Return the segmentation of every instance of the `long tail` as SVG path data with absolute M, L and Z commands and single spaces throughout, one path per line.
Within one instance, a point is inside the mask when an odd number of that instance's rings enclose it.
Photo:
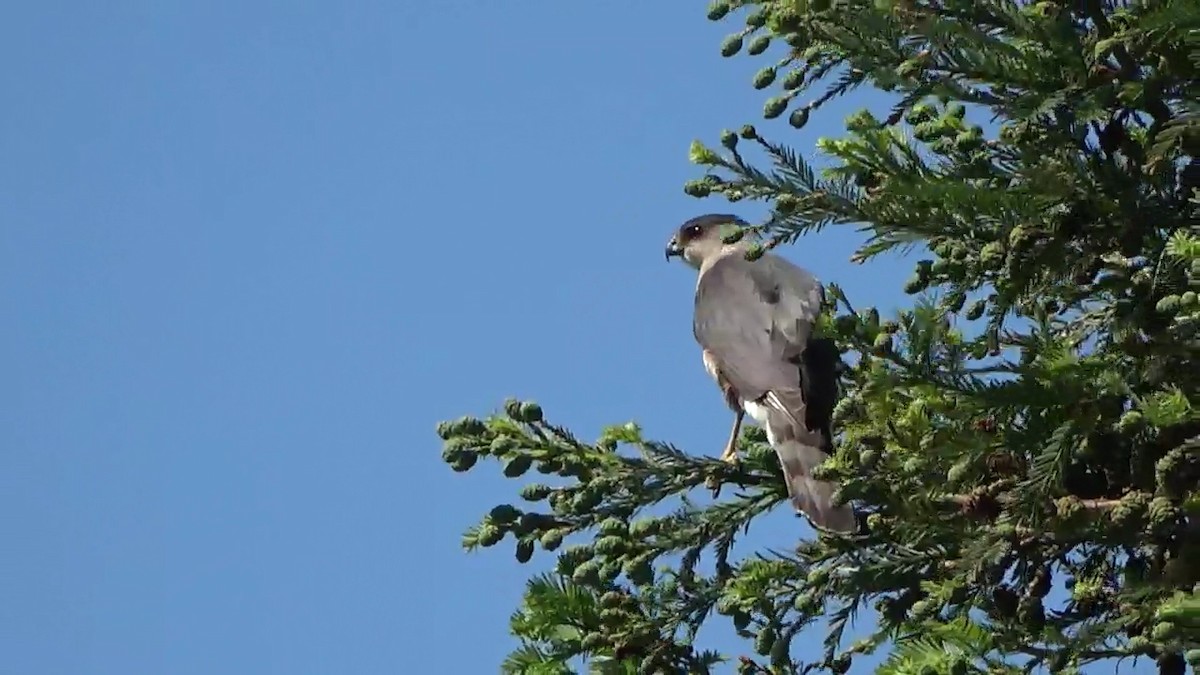
M 827 456 L 818 448 L 793 439 L 772 444 L 780 460 L 790 497 L 795 508 L 806 515 L 813 524 L 826 529 L 846 533 L 854 533 L 859 529 L 853 509 L 848 505 L 835 505 L 833 499 L 836 484 L 812 478 L 811 471 Z
M 780 461 L 789 495 L 794 507 L 818 527 L 844 533 L 858 532 L 858 524 L 852 507 L 847 504 L 835 505 L 833 499 L 836 484 L 812 478 L 812 471 L 829 456 L 821 449 L 824 442 L 820 431 L 808 431 L 800 428 L 791 414 L 776 408 L 777 399 L 757 404 L 747 402 L 745 409 L 765 430 L 770 444 L 775 450 Z

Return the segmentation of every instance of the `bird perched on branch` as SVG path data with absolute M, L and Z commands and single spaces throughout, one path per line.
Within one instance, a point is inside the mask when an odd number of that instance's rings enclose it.
M 688 220 L 675 232 L 666 247 L 666 258 L 679 257 L 699 272 L 695 296 L 693 332 L 702 349 L 704 368 L 716 380 L 736 418 L 721 459 L 737 462 L 736 441 L 746 413 L 763 429 L 779 458 L 792 504 L 817 527 L 847 533 L 858 530 L 853 508 L 833 503 L 834 484 L 812 478 L 812 470 L 832 452 L 831 418 L 837 395 L 840 354 L 831 340 L 811 336 L 823 302 L 823 288 L 811 273 L 770 252 L 753 261 L 745 259 L 751 243 L 748 236 L 729 244 L 740 233 L 745 235 L 746 222 L 730 214 L 708 214 Z

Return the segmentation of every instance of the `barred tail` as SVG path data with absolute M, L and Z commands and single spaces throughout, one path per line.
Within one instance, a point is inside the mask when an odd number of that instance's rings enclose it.
M 791 501 L 796 509 L 805 514 L 814 525 L 825 529 L 846 533 L 855 533 L 858 527 L 853 508 L 848 505 L 835 505 L 833 499 L 836 484 L 818 480 L 811 476 L 811 471 L 827 457 L 819 448 L 804 444 L 796 440 L 787 440 L 772 444 L 780 460 Z
M 745 402 L 745 410 L 766 431 L 769 442 L 776 452 L 782 468 L 789 496 L 795 508 L 802 513 L 817 527 L 844 533 L 854 533 L 859 529 L 853 508 L 849 504 L 835 505 L 833 500 L 836 484 L 812 478 L 812 471 L 828 457 L 823 430 L 807 430 L 776 393 L 766 394 L 761 403 Z

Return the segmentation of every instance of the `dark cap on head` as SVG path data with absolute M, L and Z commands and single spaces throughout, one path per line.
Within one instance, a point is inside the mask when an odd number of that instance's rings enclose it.
M 703 236 L 714 229 L 732 223 L 742 227 L 748 226 L 748 223 L 737 216 L 732 214 L 720 214 L 713 213 L 696 216 L 681 224 L 666 246 L 665 256 L 667 260 L 674 256 L 681 256 L 688 242 Z

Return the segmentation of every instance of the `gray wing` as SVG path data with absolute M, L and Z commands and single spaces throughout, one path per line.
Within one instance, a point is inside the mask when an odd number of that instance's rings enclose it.
M 834 504 L 835 485 L 812 478 L 812 472 L 832 448 L 827 421 L 814 425 L 808 401 L 824 402 L 824 385 L 814 389 L 809 376 L 819 373 L 815 380 L 832 379 L 827 383 L 836 386 L 836 375 L 828 376 L 814 366 L 838 355 L 835 346 L 831 354 L 810 354 L 806 349 L 822 298 L 820 285 L 812 275 L 779 258 L 766 256 L 754 262 L 746 261 L 742 255 L 734 254 L 717 261 L 701 275 L 697 288 L 693 329 L 696 339 L 714 359 L 721 372 L 743 400 L 746 412 L 765 428 L 769 442 L 778 455 L 791 503 L 817 526 L 843 532 L 854 532 L 858 525 L 852 507 Z
M 748 261 L 739 253 L 721 258 L 700 276 L 696 291 L 693 328 L 695 337 L 702 347 L 713 354 L 725 375 L 745 400 L 755 400 L 770 391 L 795 390 L 799 384 L 796 364 L 788 362 L 803 351 L 813 324 L 820 310 L 821 288 L 815 277 L 779 257 L 766 255 L 754 262 Z
M 788 362 L 797 365 L 800 371 L 800 385 L 803 393 L 805 426 L 822 434 L 825 448 L 832 451 L 831 417 L 838 395 L 838 368 L 841 364 L 840 354 L 835 342 L 828 338 L 812 339 L 812 330 L 818 318 L 825 298 L 824 289 L 813 274 L 778 256 L 766 255 L 759 261 L 763 274 L 780 284 L 782 298 L 774 314 L 775 326 L 787 344 L 784 356 Z
M 754 263 L 748 263 L 760 287 L 773 286 L 776 290 L 778 302 L 773 304 L 773 325 L 786 345 L 785 357 L 791 358 L 806 348 L 814 324 L 820 313 L 824 295 L 822 286 L 813 274 L 778 256 L 767 254 Z

